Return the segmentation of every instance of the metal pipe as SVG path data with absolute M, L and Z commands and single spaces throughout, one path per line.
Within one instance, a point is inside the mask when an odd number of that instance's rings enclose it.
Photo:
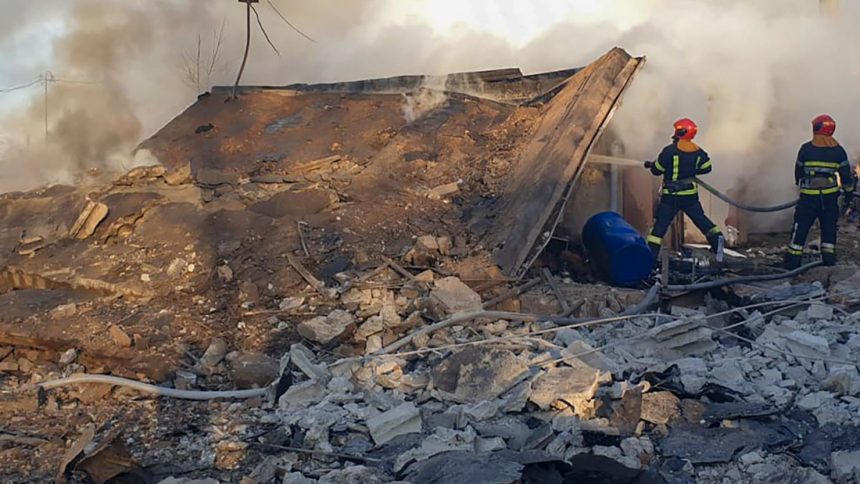
M 620 176 L 619 167 L 616 165 L 610 165 L 610 210 L 614 212 L 620 212 L 619 206 L 620 190 Z

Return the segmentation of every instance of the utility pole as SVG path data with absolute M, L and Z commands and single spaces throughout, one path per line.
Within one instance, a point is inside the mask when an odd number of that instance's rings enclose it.
M 97 84 L 97 82 L 82 80 L 71 80 L 58 78 L 50 71 L 46 71 L 45 73 L 40 75 L 37 82 L 43 84 L 44 110 L 44 127 L 45 141 L 47 144 L 49 132 L 49 84 L 54 83 L 83 84 Z
M 56 80 L 52 72 L 47 70 L 44 74 L 40 75 L 40 81 L 43 85 L 44 91 L 44 125 L 45 141 L 47 144 L 48 136 L 48 86 L 50 82 L 55 82 Z
M 231 98 L 236 100 L 238 86 L 240 82 L 247 60 L 250 46 L 251 28 L 251 16 L 252 4 L 259 3 L 259 0 L 237 0 L 241 3 L 246 3 L 246 43 L 242 62 L 233 89 Z

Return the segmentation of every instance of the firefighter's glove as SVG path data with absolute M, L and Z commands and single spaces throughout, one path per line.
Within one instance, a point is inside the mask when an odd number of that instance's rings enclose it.
M 644 167 L 647 169 L 651 169 L 654 165 L 654 162 L 652 161 L 645 161 L 644 163 Z

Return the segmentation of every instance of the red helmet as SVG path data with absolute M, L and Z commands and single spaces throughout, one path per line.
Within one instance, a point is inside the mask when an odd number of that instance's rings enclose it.
M 674 134 L 673 138 L 681 140 L 693 140 L 699 130 L 695 122 L 688 118 L 684 118 L 674 122 Z
M 813 131 L 814 134 L 819 135 L 831 136 L 835 133 L 836 127 L 836 123 L 834 119 L 828 115 L 825 114 L 818 116 L 812 121 Z

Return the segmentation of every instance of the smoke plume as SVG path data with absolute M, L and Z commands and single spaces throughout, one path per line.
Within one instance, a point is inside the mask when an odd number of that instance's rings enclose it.
M 272 1 L 276 7 L 317 42 L 308 42 L 280 20 L 266 0 L 256 4 L 262 21 L 281 55 L 274 54 L 252 20 L 254 39 L 243 83 L 272 85 L 299 82 L 326 82 L 405 74 L 438 74 L 515 66 L 533 72 L 585 65 L 615 45 L 650 59 L 628 93 L 613 123 L 631 157 L 651 159 L 669 139 L 672 120 L 690 116 L 700 124 L 700 144 L 711 153 L 716 167 L 711 179 L 719 188 L 743 188 L 748 202 L 775 203 L 795 197 L 792 167 L 798 146 L 809 137 L 811 117 L 826 111 L 840 122 L 837 136 L 854 156 L 860 146 L 860 92 L 854 86 L 860 63 L 856 21 L 860 19 L 860 4 L 844 1 L 839 18 L 820 15 L 818 0 L 587 0 L 364 0 Z M 223 67 L 208 81 L 213 84 L 232 84 L 244 44 L 244 6 L 234 0 L 198 1 L 50 0 L 19 12 L 6 2 L 2 23 L 19 14 L 10 27 L 37 21 L 58 8 L 65 9 L 62 32 L 53 39 L 51 63 L 38 69 L 51 69 L 59 77 L 98 81 L 93 85 L 52 83 L 49 104 L 51 115 L 49 141 L 41 152 L 34 141 L 26 151 L 18 140 L 7 141 L 5 165 L 27 159 L 39 176 L 0 175 L 0 186 L 22 188 L 51 179 L 60 166 L 71 174 L 91 167 L 118 168 L 129 162 L 129 150 L 193 101 L 196 93 L 183 82 L 182 55 L 196 48 L 198 36 L 208 40 L 224 21 Z M 29 108 L 0 123 L 4 132 L 25 130 L 37 141 L 44 107 L 39 93 L 34 91 Z M 0 49 L 13 33 L 0 34 Z

